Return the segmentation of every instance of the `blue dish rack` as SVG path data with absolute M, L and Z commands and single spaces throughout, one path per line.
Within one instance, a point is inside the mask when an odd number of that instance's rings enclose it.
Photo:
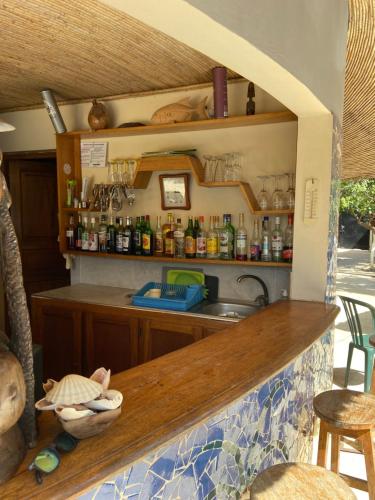
M 132 297 L 132 304 L 134 305 L 154 308 L 178 311 L 186 311 L 196 304 L 202 301 L 204 297 L 204 288 L 200 285 L 175 285 L 153 282 L 149 282 Z M 161 294 L 160 298 L 144 296 L 151 289 L 161 289 Z

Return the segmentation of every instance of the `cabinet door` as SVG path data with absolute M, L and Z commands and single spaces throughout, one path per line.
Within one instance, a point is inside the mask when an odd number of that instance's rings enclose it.
M 82 313 L 79 311 L 73 311 L 63 306 L 50 305 L 47 303 L 37 303 L 33 302 L 33 337 L 36 342 L 41 344 L 43 348 L 43 379 L 51 378 L 58 381 L 64 376 L 71 373 L 81 374 L 82 371 L 81 360 L 82 353 L 81 348 L 82 341 L 81 332 L 81 321 Z
M 177 322 L 160 319 L 142 320 L 141 351 L 142 353 L 141 360 L 145 362 L 184 347 L 202 338 L 202 328 L 198 326 L 192 326 L 186 325 L 184 321 Z
M 85 324 L 83 352 L 83 365 L 85 375 L 91 375 L 93 371 L 103 366 L 107 369 L 111 369 L 111 373 L 117 373 L 130 368 L 136 365 L 138 361 L 138 320 L 121 314 L 101 313 L 85 313 Z

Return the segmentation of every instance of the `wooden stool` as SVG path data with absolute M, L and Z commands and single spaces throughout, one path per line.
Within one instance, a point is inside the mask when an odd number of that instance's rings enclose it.
M 250 488 L 250 500 L 281 500 L 285 499 L 300 500 L 320 500 L 324 499 L 335 500 L 344 500 L 355 499 L 356 497 L 352 491 L 338 475 L 321 467 L 303 463 L 283 463 L 271 467 L 258 475 Z
M 365 393 L 348 390 L 331 390 L 322 393 L 315 397 L 313 403 L 315 412 L 321 420 L 317 464 L 326 467 L 327 441 L 327 433 L 331 434 L 332 441 L 331 458 L 331 470 L 339 474 L 339 460 L 340 436 L 355 438 L 361 443 L 366 465 L 367 481 L 343 474 L 340 475 L 350 486 L 368 492 L 371 500 L 375 500 L 375 453 L 373 442 L 375 423 L 375 396 Z

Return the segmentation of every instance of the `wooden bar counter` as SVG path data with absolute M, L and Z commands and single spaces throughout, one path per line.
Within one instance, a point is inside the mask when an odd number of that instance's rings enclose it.
M 0 498 L 9 499 L 41 498 L 45 499 L 77 497 L 92 498 L 86 493 L 121 474 L 146 457 L 175 442 L 183 435 L 213 417 L 222 413 L 225 408 L 236 403 L 247 394 L 256 393 L 259 401 L 261 396 L 256 391 L 315 345 L 332 324 L 338 312 L 338 307 L 321 303 L 297 301 L 280 301 L 246 319 L 189 346 L 113 376 L 110 387 L 121 391 L 124 396 L 122 414 L 107 431 L 97 436 L 81 441 L 73 452 L 62 455 L 60 467 L 49 476 L 45 476 L 42 486 L 35 483 L 34 474 L 26 469 L 38 451 L 51 442 L 62 428 L 50 411 L 42 414 L 39 419 L 40 438 L 37 448 L 30 451 L 16 476 L 0 487 Z M 152 494 L 144 492 L 138 498 L 148 498 Z M 164 481 L 166 476 L 160 471 L 157 476 Z M 193 498 L 201 496 L 192 494 Z

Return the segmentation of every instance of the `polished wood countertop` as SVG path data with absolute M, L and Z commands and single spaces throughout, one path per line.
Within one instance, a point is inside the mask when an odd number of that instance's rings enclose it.
M 114 476 L 133 463 L 203 420 L 218 413 L 222 408 L 254 389 L 279 372 L 313 344 L 332 324 L 339 310 L 337 306 L 315 302 L 293 301 L 279 301 L 250 317 L 187 347 L 121 373 L 112 377 L 110 387 L 121 391 L 124 395 L 123 412 L 107 431 L 97 436 L 81 441 L 73 452 L 63 455 L 58 469 L 50 475 L 45 477 L 42 485 L 36 484 L 33 473 L 27 470 L 38 450 L 49 444 L 62 428 L 51 412 L 44 412 L 39 419 L 40 437 L 37 448 L 29 451 L 16 476 L 0 487 L 0 498 L 13 499 L 37 498 L 52 499 L 75 497 Z

